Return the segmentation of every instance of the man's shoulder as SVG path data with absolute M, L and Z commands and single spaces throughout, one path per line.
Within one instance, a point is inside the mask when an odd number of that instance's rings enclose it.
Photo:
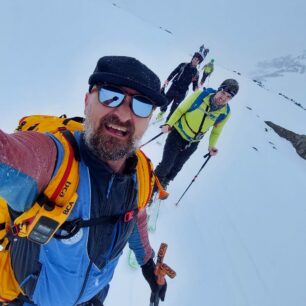
M 52 148 L 55 148 L 55 144 L 52 140 L 47 134 L 38 132 L 30 131 L 20 131 L 10 134 L 8 134 L 0 130 L 0 140 L 6 142 L 7 146 L 18 150 L 18 149 L 37 152 L 36 151 L 38 147 L 42 151 L 47 154 L 51 150 L 52 153 Z
M 189 63 L 185 63 L 183 62 L 179 64 L 176 68 L 177 69 L 187 65 Z

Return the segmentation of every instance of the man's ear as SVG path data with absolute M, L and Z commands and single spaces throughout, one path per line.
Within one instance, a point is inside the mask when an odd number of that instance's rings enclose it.
M 84 102 L 85 100 L 85 107 L 86 107 L 88 103 L 89 94 L 88 91 L 85 95 Z
M 85 104 L 84 109 L 84 114 L 87 115 L 87 110 L 89 102 L 89 96 L 88 98 L 89 93 L 86 93 L 85 96 L 84 100 Z

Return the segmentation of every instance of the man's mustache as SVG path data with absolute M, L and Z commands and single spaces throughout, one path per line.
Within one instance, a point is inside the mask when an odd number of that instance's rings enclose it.
M 130 120 L 123 122 L 117 116 L 113 114 L 109 114 L 111 115 L 106 115 L 106 116 L 100 119 L 99 127 L 99 131 L 105 124 L 113 124 L 126 128 L 129 133 L 129 134 L 133 134 L 135 130 L 135 127 L 132 121 Z

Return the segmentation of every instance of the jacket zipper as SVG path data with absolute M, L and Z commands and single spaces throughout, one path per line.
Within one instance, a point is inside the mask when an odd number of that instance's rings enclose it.
M 91 259 L 87 268 L 86 273 L 82 287 L 80 291 L 80 293 L 74 305 L 77 306 L 78 301 L 80 300 L 83 295 L 84 292 L 87 284 L 91 268 L 92 268 L 93 262 Z M 107 215 L 108 215 L 110 211 L 109 198 L 109 194 L 112 187 L 112 185 L 116 176 L 116 174 L 112 174 L 109 184 L 107 192 Z M 109 254 L 113 251 L 114 241 L 111 246 Z M 108 262 L 108 260 L 106 260 L 102 269 L 105 267 Z M 131 199 L 129 199 L 129 207 L 131 204 Z M 131 193 L 129 190 L 129 197 L 131 197 Z M 133 180 L 130 184 L 134 184 Z M 89 238 L 89 233 L 88 235 L 88 240 Z M 91 200 L 90 198 L 90 202 L 91 204 Z M 116 230 L 117 232 L 117 227 Z
M 81 290 L 80 291 L 79 295 L 74 304 L 74 306 L 76 306 L 81 298 L 85 290 L 89 276 L 89 275 L 93 262 L 90 258 L 88 253 L 89 263 L 89 265 L 88 265 L 84 279 Z M 89 171 L 87 172 L 88 174 L 89 187 L 91 190 L 91 181 Z M 91 197 L 91 193 L 90 192 L 90 197 L 89 201 L 90 205 L 89 206 L 89 211 L 91 211 L 91 201 L 92 201 Z M 90 237 L 89 229 L 88 232 L 88 241 Z M 89 217 L 91 216 L 91 213 L 90 212 Z M 87 249 L 87 245 L 86 243 L 86 247 Z

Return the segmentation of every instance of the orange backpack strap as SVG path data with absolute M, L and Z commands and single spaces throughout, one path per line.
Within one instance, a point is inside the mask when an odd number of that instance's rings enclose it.
M 83 130 L 82 118 L 67 118 L 64 116 L 59 117 L 53 116 L 35 115 L 22 118 L 16 131 L 28 131 L 47 132 L 51 133 L 61 142 L 64 152 L 62 161 L 56 174 L 51 180 L 43 193 L 33 205 L 30 209 L 25 212 L 15 219 L 12 227 L 7 203 L 4 199 L 0 198 L 0 303 L 6 304 L 14 300 L 23 293 L 16 280 L 11 265 L 10 253 L 8 248 L 9 244 L 9 237 L 16 235 L 30 239 L 38 243 L 46 243 L 53 235 L 58 228 L 65 222 L 73 208 L 77 198 L 77 189 L 79 181 L 78 166 L 79 157 L 77 144 L 72 133 L 69 131 Z M 52 233 L 48 236 L 39 235 L 39 228 L 47 229 L 46 225 L 52 224 Z
M 10 254 L 8 249 L 9 241 L 6 236 L 10 226 L 10 218 L 7 204 L 4 199 L 0 198 L 0 303 L 10 302 L 18 297 L 22 292 L 15 278 L 11 265 Z
M 0 197 L 0 251 L 6 250 L 8 247 L 9 242 L 6 236 L 7 230 L 9 229 L 10 223 L 10 218 L 7 204 L 5 200 Z
M 153 190 L 155 183 L 159 191 L 159 199 L 166 198 L 169 194 L 164 190 L 159 181 L 153 170 L 153 165 L 150 159 L 146 156 L 142 150 L 136 149 L 136 154 L 138 161 L 136 169 L 138 186 L 138 208 L 140 209 L 145 207 L 148 203 L 152 195 Z
M 63 159 L 57 172 L 51 180 L 41 196 L 39 196 L 37 200 L 31 208 L 15 219 L 14 223 L 13 234 L 22 237 L 26 237 L 31 240 L 38 243 L 43 244 L 47 243 L 53 236 L 60 227 L 68 218 L 78 198 L 77 191 L 79 180 L 78 168 L 79 164 L 76 158 L 80 155 L 78 153 L 78 148 L 74 148 L 72 138 L 75 142 L 74 136 L 68 131 L 60 132 L 53 135 L 62 143 L 64 151 Z M 45 235 L 39 231 L 42 227 L 49 228 L 49 233 Z

